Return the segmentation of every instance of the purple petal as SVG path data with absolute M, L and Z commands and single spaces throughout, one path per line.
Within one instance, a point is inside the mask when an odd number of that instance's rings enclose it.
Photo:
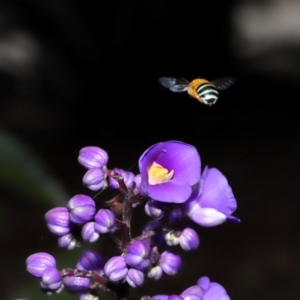
M 141 173 L 143 179 L 147 181 L 148 183 L 148 167 L 161 155 L 165 153 L 163 151 L 164 147 L 164 143 L 161 142 L 161 143 L 156 144 L 147 149 L 142 155 L 139 160 L 139 169 Z
M 191 145 L 177 141 L 170 141 L 164 143 L 165 154 L 156 159 L 156 162 L 169 170 L 169 171 L 174 170 L 174 175 L 171 181 L 179 185 L 193 185 L 197 183 L 200 179 L 200 171 L 201 165 L 199 153 L 197 152 L 196 148 Z
M 193 207 L 189 207 L 192 209 L 189 211 L 187 211 L 188 216 L 196 223 L 202 226 L 209 227 L 219 225 L 226 221 L 226 215 L 220 212 L 213 208 L 203 208 L 198 204 L 200 203 L 196 203 Z
M 205 294 L 203 300 L 230 300 L 230 298 L 227 293 L 225 289 L 219 284 L 215 282 L 212 282 L 208 290 Z
M 179 295 L 185 299 L 183 300 L 201 300 L 203 299 L 204 291 L 200 286 L 196 285 L 188 288 L 183 292 Z
M 236 210 L 237 206 L 236 200 L 233 195 L 231 187 L 230 187 L 226 178 L 220 171 L 215 168 L 209 169 L 205 178 L 203 182 L 202 192 L 198 201 L 203 208 L 213 208 L 225 214 L 226 215 L 230 215 Z
M 205 290 L 207 290 L 208 289 L 210 285 L 210 281 L 209 277 L 205 276 L 201 277 L 197 282 L 197 286 L 198 285 Z
M 190 196 L 192 192 L 192 188 L 191 187 L 187 185 L 183 186 L 177 185 L 170 181 L 171 182 L 166 182 L 161 184 L 153 185 L 148 185 L 147 196 L 158 201 L 161 201 L 169 203 L 182 203 L 186 201 Z

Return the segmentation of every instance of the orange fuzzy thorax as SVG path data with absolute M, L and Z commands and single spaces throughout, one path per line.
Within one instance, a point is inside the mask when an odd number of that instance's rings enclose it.
M 203 102 L 202 101 L 198 94 L 196 90 L 198 86 L 199 86 L 205 83 L 209 83 L 209 81 L 204 79 L 199 78 L 190 82 L 189 86 L 187 91 L 190 96 L 196 99 L 201 102 Z

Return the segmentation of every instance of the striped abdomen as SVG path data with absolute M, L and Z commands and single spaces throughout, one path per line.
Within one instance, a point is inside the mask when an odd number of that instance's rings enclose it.
M 208 83 L 203 83 L 196 87 L 195 89 L 199 97 L 203 103 L 209 105 L 213 105 L 218 99 L 218 91 L 215 85 L 211 83 L 207 82 Z

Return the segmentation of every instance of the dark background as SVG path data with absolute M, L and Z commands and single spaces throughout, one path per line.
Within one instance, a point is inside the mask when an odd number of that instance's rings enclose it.
M 136 162 L 143 151 L 153 143 L 175 139 L 195 145 L 200 153 L 203 166 L 217 167 L 226 175 L 238 202 L 237 216 L 243 221 L 239 224 L 225 224 L 219 227 L 200 230 L 201 246 L 199 253 L 187 255 L 183 279 L 179 276 L 156 283 L 138 291 L 139 295 L 161 293 L 179 293 L 205 275 L 222 284 L 232 299 L 296 299 L 299 292 L 300 247 L 299 238 L 300 120 L 299 116 L 300 80 L 300 23 L 299 19 L 300 7 L 295 1 L 199 1 L 193 0 L 161 1 L 111 1 L 94 3 L 82 1 L 43 1 L 1 1 L 0 8 L 0 126 L 32 147 L 47 162 L 49 171 L 65 185 L 70 194 L 89 192 L 81 186 L 83 170 L 76 161 L 79 148 L 89 145 L 97 145 L 107 150 L 110 156 L 109 167 L 131 168 L 137 173 Z M 46 230 L 43 220 L 45 209 L 31 204 L 16 190 L 8 190 L 3 186 L 2 201 L 6 201 L 9 221 L 1 231 L 1 264 L 4 271 L 0 280 L 2 295 L 13 289 L 18 289 L 19 283 L 26 279 L 24 259 L 32 253 L 47 250 L 57 242 Z M 239 80 L 232 88 L 221 93 L 219 101 L 210 108 L 184 94 L 172 93 L 158 84 L 160 76 L 167 76 L 191 79 L 202 77 L 212 80 L 226 76 L 234 76 Z

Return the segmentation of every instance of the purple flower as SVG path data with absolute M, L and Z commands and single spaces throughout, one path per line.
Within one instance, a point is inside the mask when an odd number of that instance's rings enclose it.
M 115 215 L 108 209 L 99 209 L 99 210 L 95 216 L 95 222 L 94 226 L 96 231 L 103 234 L 112 232 L 115 230 L 115 226 L 116 220 Z
M 180 256 L 167 251 L 164 251 L 161 255 L 160 259 L 159 260 L 159 265 L 165 273 L 169 275 L 173 275 L 177 274 L 182 264 L 182 262 Z
M 132 268 L 128 271 L 126 278 L 127 283 L 131 286 L 135 288 L 136 287 L 142 285 L 144 281 L 144 273 L 136 269 Z
M 125 258 L 121 256 L 115 256 L 108 260 L 104 267 L 104 272 L 107 277 L 112 281 L 117 281 L 121 280 L 125 278 L 128 272 L 128 269 L 125 260 Z
M 42 283 L 45 288 L 52 290 L 56 290 L 60 288 L 62 284 L 60 271 L 55 268 L 51 267 L 49 267 L 43 272 L 42 279 Z
M 149 267 L 151 263 L 150 261 L 151 249 L 150 244 L 144 241 L 137 240 L 135 241 L 127 247 L 127 253 L 125 257 L 125 260 L 128 265 L 139 270 L 141 270 L 145 269 Z
M 44 217 L 46 222 L 47 226 L 51 233 L 56 234 L 54 235 L 62 236 L 70 232 L 71 226 L 68 209 L 65 207 L 55 207 L 47 212 Z
M 192 192 L 192 186 L 196 184 L 200 179 L 200 168 L 201 166 L 200 157 L 195 147 L 178 141 L 168 141 L 159 143 L 152 146 L 143 153 L 139 160 L 139 168 L 142 178 L 142 182 L 140 188 L 140 192 L 148 197 L 162 202 L 175 203 L 183 203 L 189 198 Z
M 36 277 L 42 277 L 42 276 L 44 272 L 47 268 L 51 267 L 55 268 L 56 266 L 56 262 L 55 258 L 51 255 L 47 253 L 41 252 L 30 255 L 26 260 L 26 268 L 28 272 L 32 275 Z
M 202 277 L 197 281 L 197 285 L 201 287 L 204 291 L 204 293 L 203 300 L 230 300 L 230 298 L 227 293 L 225 289 L 219 284 L 215 282 L 210 282 L 209 278 L 207 277 Z
M 68 202 L 67 206 L 70 212 L 70 221 L 76 224 L 83 224 L 90 220 L 94 217 L 96 211 L 96 207 L 95 202 L 92 198 L 86 195 L 82 194 L 78 194 L 78 195 L 73 196 Z
M 101 255 L 98 252 L 89 250 L 85 250 L 82 254 L 80 258 L 80 259 L 76 265 L 76 268 L 79 270 L 93 270 L 98 272 L 98 273 L 102 271 L 104 267 L 105 262 Z
M 227 219 L 239 221 L 236 217 L 229 216 L 235 211 L 237 207 L 236 199 L 235 198 L 225 176 L 218 170 L 214 168 L 209 169 L 207 166 L 203 173 L 200 185 L 194 190 L 190 199 L 185 203 L 184 208 L 188 216 L 197 224 L 208 227 L 214 226 L 224 223 Z
M 89 290 L 90 280 L 90 279 L 82 277 L 73 277 L 67 276 L 62 279 L 65 289 L 70 293 L 76 295 L 80 295 L 85 293 Z
M 102 169 L 98 168 L 90 168 L 85 174 L 83 178 L 83 184 L 93 191 L 97 191 L 101 189 L 105 186 L 106 183 L 104 171 Z
M 78 162 L 86 168 L 88 169 L 95 168 L 101 168 L 107 164 L 108 160 L 108 156 L 106 152 L 102 149 L 98 147 L 92 146 L 87 146 L 89 147 L 85 147 L 80 150 L 78 158 Z
M 81 233 L 81 235 L 84 241 L 88 241 L 88 242 L 92 243 L 98 240 L 100 236 L 98 232 L 95 231 L 95 222 L 87 222 L 83 227 Z
M 113 171 L 117 173 L 117 174 L 122 176 L 125 184 L 128 188 L 131 188 L 133 184 L 135 176 L 132 172 L 129 172 L 122 169 L 116 168 Z M 109 183 L 112 188 L 116 189 L 120 188 L 119 187 L 118 181 L 111 177 L 109 179 Z
M 77 246 L 77 242 L 76 239 L 73 234 L 70 233 L 60 237 L 58 240 L 58 246 L 65 249 L 72 250 Z

